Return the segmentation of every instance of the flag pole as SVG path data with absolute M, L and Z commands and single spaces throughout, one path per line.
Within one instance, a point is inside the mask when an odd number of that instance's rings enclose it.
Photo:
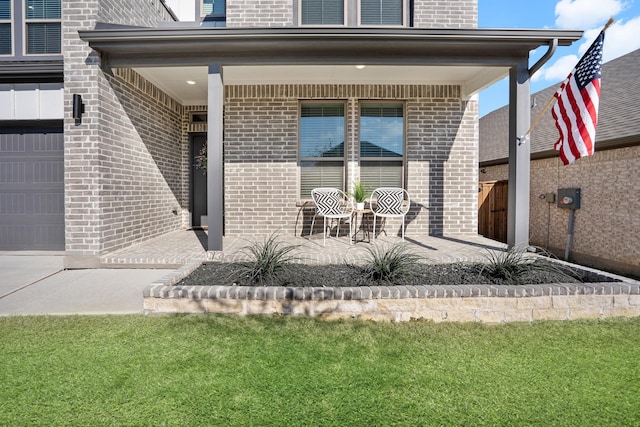
M 551 105 L 555 99 L 555 94 L 551 96 L 551 97 L 540 113 L 538 115 L 525 134 L 518 138 L 518 146 L 525 142 L 526 138 L 539 123 L 543 115 L 548 109 Z M 612 16 L 605 25 L 602 32 L 606 31 L 614 21 L 614 19 Z

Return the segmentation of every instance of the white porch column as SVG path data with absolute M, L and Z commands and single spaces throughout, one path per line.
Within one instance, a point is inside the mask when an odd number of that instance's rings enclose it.
M 208 83 L 208 121 L 207 144 L 207 185 L 208 247 L 208 251 L 221 251 L 223 247 L 224 208 L 223 145 L 223 122 L 224 90 L 220 64 L 211 64 L 209 68 Z
M 508 220 L 507 241 L 509 248 L 516 246 L 528 246 L 529 242 L 530 165 L 530 144 L 529 137 L 521 142 L 518 138 L 526 133 L 530 125 L 530 74 L 528 68 L 528 60 L 524 59 L 510 69 L 509 88 L 509 169 L 508 200 Z

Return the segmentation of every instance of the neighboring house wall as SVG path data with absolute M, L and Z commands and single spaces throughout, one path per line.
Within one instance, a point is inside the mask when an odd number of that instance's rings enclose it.
M 311 217 L 301 215 L 296 203 L 299 199 L 298 140 L 299 100 L 346 100 L 346 147 L 348 183 L 358 178 L 358 104 L 364 100 L 400 100 L 406 103 L 406 135 L 407 189 L 412 199 L 412 208 L 407 219 L 407 233 L 442 235 L 475 234 L 477 217 L 477 101 L 461 101 L 459 86 L 341 85 L 270 85 L 266 86 L 226 86 L 225 91 L 225 231 L 227 236 L 266 234 L 281 229 L 288 233 L 302 232 L 303 218 L 309 221 Z M 398 221 L 392 230 L 400 230 Z
M 65 213 L 67 266 L 97 266 L 97 255 L 181 227 L 180 195 L 181 123 L 181 106 L 133 72 L 112 72 L 100 68 L 101 59 L 78 36 L 77 30 L 94 28 L 97 21 L 127 25 L 154 26 L 159 22 L 173 19 L 158 0 L 83 1 L 83 8 L 72 2 L 62 2 L 65 97 Z M 80 125 L 71 118 L 72 94 L 82 95 L 86 110 Z
M 640 227 L 640 169 L 640 146 L 594 152 L 593 157 L 580 159 L 576 165 L 563 166 L 559 158 L 536 159 L 531 163 L 530 238 L 531 244 L 542 247 L 547 246 L 547 232 L 549 228 L 549 249 L 563 257 L 567 238 L 569 210 L 558 208 L 556 204 L 548 205 L 546 201 L 539 198 L 542 193 L 557 193 L 558 188 L 581 187 L 581 208 L 576 210 L 574 235 L 571 244 L 571 259 L 597 267 L 640 276 L 640 246 L 638 234 Z M 487 172 L 479 174 L 479 181 L 508 179 L 508 165 L 483 167 Z
M 581 188 L 582 204 L 575 216 L 575 230 L 570 257 L 577 262 L 623 273 L 631 273 L 640 277 L 640 192 L 640 119 L 640 103 L 640 75 L 637 71 L 640 63 L 640 48 L 604 64 L 602 68 L 602 82 L 595 147 L 595 155 L 577 160 L 573 165 L 563 166 L 553 146 L 559 135 L 551 114 L 545 113 L 532 132 L 529 140 L 532 156 L 531 168 L 530 239 L 532 244 L 543 247 L 547 245 L 547 228 L 549 224 L 549 247 L 563 257 L 566 244 L 569 212 L 539 198 L 541 194 L 552 192 L 557 194 L 558 188 Z M 508 180 L 508 107 L 505 106 L 486 115 L 480 121 L 480 166 L 479 181 Z M 531 118 L 537 117 L 558 88 L 554 85 L 531 95 Z

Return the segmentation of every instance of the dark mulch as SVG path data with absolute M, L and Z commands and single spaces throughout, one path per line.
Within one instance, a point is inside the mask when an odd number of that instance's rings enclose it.
M 516 283 L 503 279 L 492 277 L 481 271 L 483 264 L 452 263 L 448 264 L 418 264 L 412 273 L 404 276 L 392 282 L 382 282 L 366 279 L 363 267 L 351 265 L 321 265 L 289 264 L 286 271 L 276 273 L 271 279 L 258 283 L 251 282 L 242 272 L 241 264 L 233 263 L 212 263 L 203 265 L 176 285 L 187 286 L 200 285 L 204 286 L 223 285 L 254 286 L 258 285 L 265 286 L 341 287 L 356 286 L 397 285 L 440 285 L 463 284 L 496 284 L 500 285 L 527 284 L 598 282 L 616 281 L 615 279 L 581 270 L 567 271 L 563 274 L 556 271 L 533 271 L 523 274 Z

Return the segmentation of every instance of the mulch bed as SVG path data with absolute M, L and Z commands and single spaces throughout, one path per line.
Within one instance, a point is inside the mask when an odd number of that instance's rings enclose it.
M 339 287 L 393 285 L 437 285 L 492 284 L 497 285 L 567 283 L 587 283 L 616 281 L 612 278 L 581 270 L 573 270 L 571 275 L 550 271 L 530 271 L 520 276 L 517 283 L 504 279 L 492 277 L 482 271 L 483 264 L 475 263 L 418 264 L 411 273 L 390 282 L 367 279 L 363 267 L 352 265 L 323 265 L 289 264 L 286 270 L 278 272 L 272 277 L 259 283 L 252 282 L 244 272 L 240 263 L 212 263 L 204 264 L 177 284 L 181 286 L 202 286 L 225 285 L 250 286 L 293 286 L 316 287 Z

